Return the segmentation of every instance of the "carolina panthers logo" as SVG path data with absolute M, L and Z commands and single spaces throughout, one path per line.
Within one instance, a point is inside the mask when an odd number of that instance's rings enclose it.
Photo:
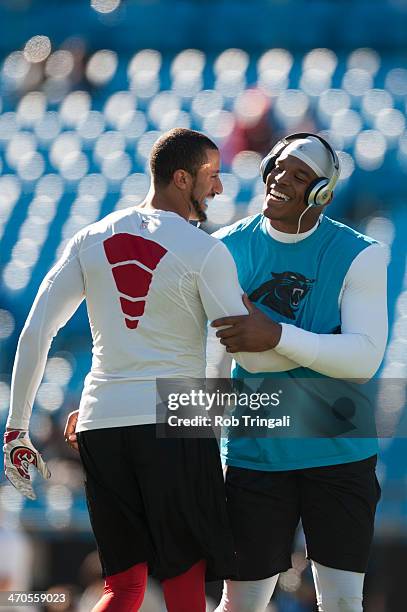
M 24 446 L 20 446 L 13 449 L 10 454 L 11 463 L 17 470 L 20 475 L 21 476 L 26 479 L 29 479 L 29 473 L 28 469 L 31 464 L 37 467 L 37 458 L 35 453 L 30 449 Z
M 288 271 L 280 273 L 276 273 L 272 272 L 272 279 L 264 283 L 250 294 L 249 297 L 253 302 L 258 302 L 272 309 L 282 315 L 290 319 L 295 319 L 297 311 L 301 302 L 310 290 L 316 279 L 308 279 L 301 274 L 293 272 Z

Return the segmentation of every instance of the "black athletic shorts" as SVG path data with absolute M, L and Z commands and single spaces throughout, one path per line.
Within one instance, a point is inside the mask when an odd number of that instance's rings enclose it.
M 207 580 L 218 580 L 236 575 L 234 547 L 226 507 L 224 484 L 218 446 L 215 439 L 172 439 L 156 438 L 156 425 L 140 425 L 78 432 L 79 451 L 85 472 L 85 486 L 90 519 L 97 543 L 104 576 L 119 573 L 140 562 L 147 562 L 151 574 L 162 580 L 179 575 L 201 559 L 207 562 Z
M 226 476 L 227 505 L 235 541 L 238 563 L 238 580 L 264 579 L 291 568 L 291 554 L 296 529 L 301 519 L 305 535 L 308 558 L 329 567 L 364 573 L 366 569 L 373 534 L 375 510 L 380 496 L 380 487 L 375 474 L 377 456 L 360 461 L 337 465 L 288 471 L 274 472 L 245 469 L 228 466 Z

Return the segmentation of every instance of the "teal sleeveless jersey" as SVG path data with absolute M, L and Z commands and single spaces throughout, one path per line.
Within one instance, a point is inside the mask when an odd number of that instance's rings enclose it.
M 328 217 L 323 217 L 317 230 L 305 239 L 296 243 L 283 243 L 272 238 L 267 230 L 265 217 L 260 214 L 244 219 L 215 233 L 214 236 L 222 240 L 231 253 L 235 261 L 241 286 L 255 304 L 276 321 L 288 323 L 309 331 L 321 334 L 340 333 L 341 321 L 339 299 L 344 279 L 355 257 L 375 241 Z M 376 454 L 378 445 L 376 438 L 311 437 L 297 438 L 278 437 L 268 438 L 248 438 L 231 436 L 222 439 L 221 450 L 223 461 L 232 466 L 268 471 L 297 469 L 345 463 L 363 459 Z M 323 376 L 307 368 L 299 367 L 290 371 L 273 373 L 267 372 L 252 374 L 235 364 L 232 371 L 232 378 L 267 378 L 290 379 L 319 378 Z

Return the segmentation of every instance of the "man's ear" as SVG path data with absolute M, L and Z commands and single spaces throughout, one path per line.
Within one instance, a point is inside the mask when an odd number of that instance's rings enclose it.
M 188 188 L 190 185 L 191 178 L 188 172 L 182 169 L 179 169 L 174 172 L 173 177 L 173 181 L 175 185 L 178 189 L 184 190 Z

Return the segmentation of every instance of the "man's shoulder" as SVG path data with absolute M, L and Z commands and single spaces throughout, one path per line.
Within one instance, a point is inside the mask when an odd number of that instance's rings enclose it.
M 123 219 L 135 214 L 135 210 L 130 208 L 111 212 L 101 219 L 93 223 L 86 226 L 77 232 L 77 233 L 74 237 L 74 241 L 81 245 L 88 242 L 101 239 L 105 235 L 111 233 L 111 229 L 119 223 Z
M 220 241 L 217 238 L 214 234 L 210 234 L 206 231 L 190 223 L 184 223 L 183 226 L 183 232 L 188 238 L 204 248 L 211 248 Z
M 131 217 L 135 220 L 140 217 L 140 213 L 134 208 L 127 208 L 125 209 L 118 210 L 110 213 L 101 219 L 90 225 L 85 228 L 90 236 L 91 235 L 102 234 L 108 231 L 115 226 L 120 226 L 121 222 L 125 224 Z M 130 224 L 129 229 L 132 228 Z
M 260 226 L 263 216 L 260 212 L 259 214 L 249 216 L 239 220 L 231 225 L 221 228 L 212 234 L 212 236 L 220 240 L 224 240 L 230 238 L 237 238 L 243 233 L 253 233 Z
M 203 230 L 189 223 L 184 223 L 179 227 L 179 231 L 176 236 L 171 235 L 171 249 L 174 255 L 184 263 L 189 270 L 199 270 L 203 262 L 207 256 L 217 245 L 224 248 L 221 242 L 217 239 Z
M 329 232 L 345 241 L 349 244 L 352 244 L 362 249 L 374 244 L 378 244 L 377 240 L 369 236 L 364 234 L 353 228 L 338 221 L 332 219 L 328 217 L 324 217 L 325 226 Z

